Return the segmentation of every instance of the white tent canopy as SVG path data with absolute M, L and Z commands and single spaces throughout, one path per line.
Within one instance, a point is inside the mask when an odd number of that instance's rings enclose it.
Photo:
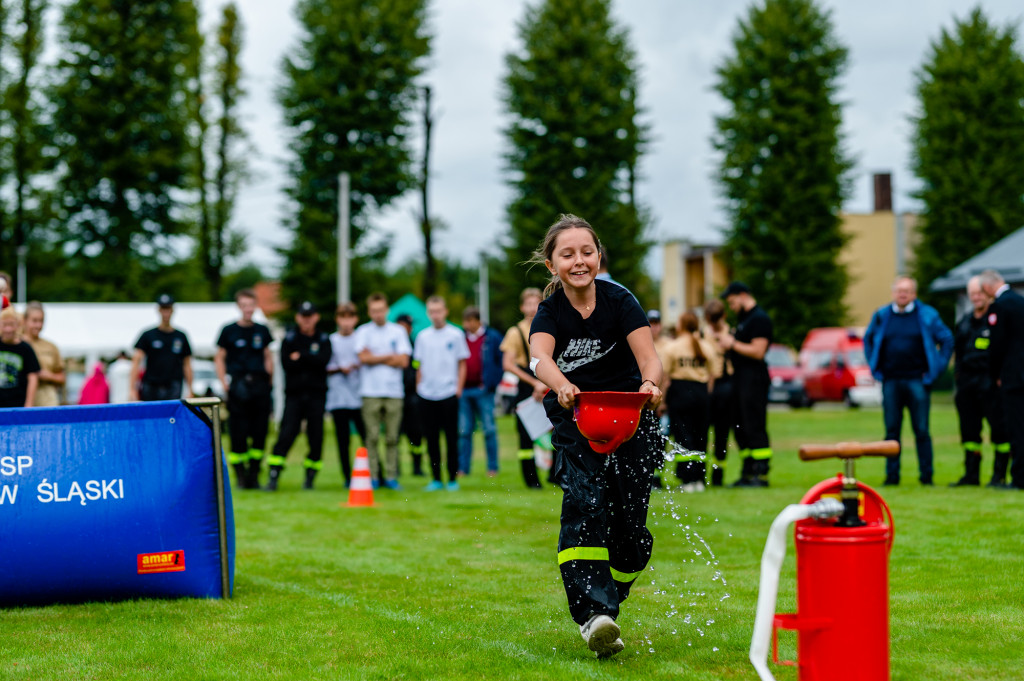
M 135 344 L 142 332 L 159 324 L 160 318 L 156 303 L 44 303 L 45 323 L 41 336 L 55 344 L 64 357 L 86 359 L 88 363 L 95 360 L 112 358 L 122 351 L 131 354 Z M 216 350 L 216 344 L 221 327 L 240 318 L 237 306 L 231 302 L 219 303 L 175 303 L 171 324 L 187 334 L 194 357 L 212 357 Z M 265 316 L 257 309 L 253 319 L 266 324 Z M 17 306 L 22 313 L 23 306 Z

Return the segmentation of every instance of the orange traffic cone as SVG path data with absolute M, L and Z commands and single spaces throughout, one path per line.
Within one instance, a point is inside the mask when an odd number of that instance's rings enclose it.
M 357 449 L 350 485 L 349 497 L 347 505 L 351 507 L 362 506 L 374 506 L 373 491 L 367 450 L 364 446 Z

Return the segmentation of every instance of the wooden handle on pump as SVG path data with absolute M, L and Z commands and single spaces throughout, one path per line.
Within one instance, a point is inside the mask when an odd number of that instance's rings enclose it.
M 893 440 L 865 443 L 855 442 L 843 442 L 832 445 L 802 445 L 799 451 L 799 458 L 803 461 L 807 461 L 831 458 L 851 459 L 866 456 L 879 456 L 888 457 L 897 455 L 900 451 L 900 442 Z

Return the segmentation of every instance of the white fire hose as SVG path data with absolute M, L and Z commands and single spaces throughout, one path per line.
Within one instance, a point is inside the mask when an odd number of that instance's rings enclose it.
M 819 499 L 812 504 L 793 504 L 786 507 L 776 518 L 771 525 L 762 558 L 759 592 L 749 658 L 762 681 L 776 681 L 767 666 L 768 653 L 771 641 L 773 620 L 775 616 L 780 573 L 786 550 L 788 529 L 789 525 L 797 521 L 812 518 L 820 519 L 839 516 L 844 510 L 843 505 L 838 499 Z

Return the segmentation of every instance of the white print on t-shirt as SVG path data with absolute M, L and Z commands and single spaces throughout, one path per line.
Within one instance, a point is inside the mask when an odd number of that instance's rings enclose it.
M 597 339 L 582 338 L 584 339 L 572 339 L 556 361 L 557 366 L 563 373 L 567 373 L 601 358 L 611 352 L 614 347 L 615 343 L 605 351 L 601 352 L 601 341 Z

